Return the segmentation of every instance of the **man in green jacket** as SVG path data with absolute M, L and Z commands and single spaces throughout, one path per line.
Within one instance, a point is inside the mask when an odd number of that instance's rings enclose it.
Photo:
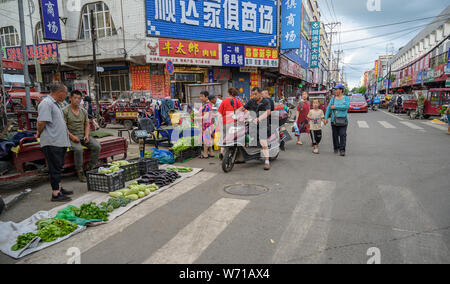
M 83 146 L 86 146 L 91 152 L 91 161 L 87 166 L 87 170 L 92 169 L 98 162 L 101 149 L 100 145 L 90 134 L 90 125 L 87 111 L 83 108 L 80 107 L 82 96 L 81 92 L 77 91 L 71 91 L 70 98 L 71 104 L 63 109 L 64 118 L 66 122 L 71 145 L 71 149 L 74 153 L 75 168 L 77 172 L 80 182 L 86 182 L 86 178 L 83 172 Z
M 419 119 L 424 119 L 424 105 L 426 100 L 425 96 L 424 96 L 422 91 L 419 91 L 418 93 L 417 108 L 417 112 L 416 117 L 419 117 Z

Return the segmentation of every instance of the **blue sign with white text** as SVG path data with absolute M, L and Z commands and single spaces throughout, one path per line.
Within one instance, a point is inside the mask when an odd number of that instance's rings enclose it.
M 222 64 L 223 66 L 236 67 L 241 67 L 245 66 L 245 50 L 244 46 L 228 45 L 222 44 Z
M 58 0 L 40 0 L 41 11 L 42 15 L 42 27 L 44 39 L 57 41 L 61 41 L 62 37 L 60 21 L 59 17 Z
M 249 0 L 245 1 L 233 0 L 146 0 L 146 16 L 147 36 L 165 37 L 196 40 L 201 40 L 213 42 L 238 43 L 242 44 L 277 47 L 277 17 L 278 13 L 276 0 Z
M 281 49 L 298 49 L 300 46 L 301 22 L 302 18 L 301 17 L 302 5 L 301 1 L 297 0 L 282 0 L 281 17 Z
M 311 60 L 310 67 L 313 68 L 317 68 L 319 67 L 320 57 L 320 22 L 312 22 L 311 29 Z

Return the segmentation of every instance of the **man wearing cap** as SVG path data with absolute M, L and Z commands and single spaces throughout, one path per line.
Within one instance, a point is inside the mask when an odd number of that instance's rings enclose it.
M 346 141 L 347 137 L 348 115 L 348 110 L 350 106 L 350 101 L 349 97 L 344 96 L 345 85 L 339 84 L 334 88 L 335 96 L 331 100 L 327 108 L 325 116 L 325 124 L 328 124 L 329 117 L 331 117 L 331 122 L 333 138 L 333 143 L 335 155 L 340 153 L 341 157 L 346 155 Z

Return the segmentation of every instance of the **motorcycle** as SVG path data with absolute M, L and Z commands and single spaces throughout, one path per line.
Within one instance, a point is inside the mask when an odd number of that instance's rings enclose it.
M 229 128 L 220 146 L 226 150 L 222 162 L 222 168 L 225 173 L 230 173 L 237 162 L 244 163 L 253 160 L 258 160 L 264 158 L 260 145 L 256 146 L 251 146 L 249 145 L 259 144 L 257 135 L 253 135 L 250 132 L 250 127 L 252 122 L 247 114 L 236 117 L 237 123 Z M 292 139 L 287 130 L 283 127 L 288 119 L 288 114 L 284 112 L 282 120 L 280 118 L 280 125 L 268 140 L 269 152 L 270 161 L 275 161 L 279 156 L 280 150 L 285 152 L 285 144 Z M 257 127 L 253 124 L 252 130 Z

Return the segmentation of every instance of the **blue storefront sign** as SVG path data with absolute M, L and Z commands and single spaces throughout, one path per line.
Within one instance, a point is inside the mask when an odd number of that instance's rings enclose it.
M 302 6 L 301 1 L 297 0 L 282 0 L 281 17 L 281 49 L 298 49 L 300 46 L 301 37 L 300 39 L 301 23 L 302 17 L 301 19 Z
M 245 47 L 243 46 L 231 45 L 222 44 L 222 64 L 223 66 L 234 67 L 244 67 L 245 65 Z
M 448 54 L 448 59 L 445 72 L 448 76 L 450 73 L 450 49 L 449 47 Z
M 320 22 L 313 22 L 311 28 L 311 56 L 310 60 L 311 60 L 310 68 L 317 68 L 319 67 L 320 57 Z
M 300 43 L 300 47 L 299 49 L 287 50 L 283 50 L 283 54 L 295 62 L 301 65 L 302 68 L 307 69 L 309 68 L 310 48 L 309 42 L 306 39 L 303 35 L 300 35 L 301 40 Z
M 203 1 L 189 0 L 146 0 L 146 17 L 147 35 L 151 36 L 210 41 L 214 42 L 235 43 L 252 45 L 277 47 L 277 1 L 271 0 L 250 0 L 246 1 L 232 0 L 207 0 Z
M 422 72 L 418 72 L 417 75 L 416 83 L 418 84 L 422 83 Z
M 62 37 L 60 21 L 59 17 L 58 0 L 40 0 L 40 4 L 42 19 L 42 27 L 44 39 L 48 40 L 61 41 Z

